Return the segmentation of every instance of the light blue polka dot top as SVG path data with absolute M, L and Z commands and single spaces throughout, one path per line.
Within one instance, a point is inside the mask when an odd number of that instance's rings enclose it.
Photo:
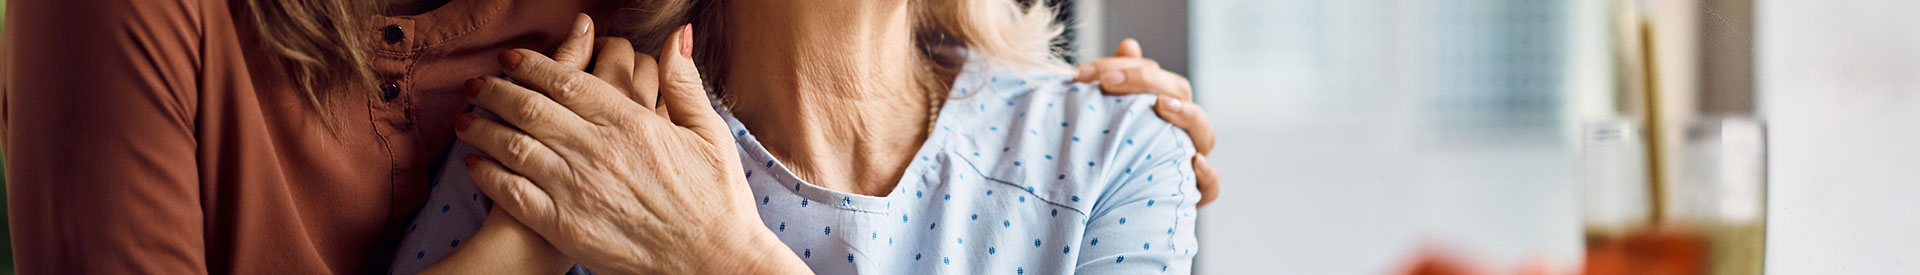
M 1188 274 L 1197 248 L 1194 231 L 1195 205 L 1199 198 L 1190 161 L 1195 151 L 1184 131 L 1160 119 L 1152 110 L 1154 96 L 1102 96 L 1096 85 L 1071 83 L 1071 75 L 995 67 L 975 56 L 965 65 L 936 121 L 934 131 L 920 149 L 896 188 L 883 198 L 830 190 L 799 180 L 723 107 L 720 112 L 733 130 L 763 224 L 819 274 Z M 464 165 L 450 164 L 443 170 L 430 198 L 406 233 L 391 269 L 398 274 L 415 273 L 449 252 L 481 225 L 491 204 L 466 179 Z M 473 149 L 461 143 L 450 155 L 462 156 Z

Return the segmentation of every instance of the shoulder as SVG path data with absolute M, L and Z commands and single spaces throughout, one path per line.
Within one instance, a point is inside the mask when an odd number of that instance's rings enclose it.
M 9 25 L 32 26 L 24 29 L 34 29 L 64 33 L 69 36 L 83 36 L 89 34 L 83 31 L 96 31 L 110 28 L 124 31 L 147 32 L 167 31 L 173 29 L 188 30 L 197 29 L 203 16 L 215 11 L 222 15 L 227 15 L 229 2 L 225 0 L 69 0 L 65 1 L 20 1 L 9 3 Z M 95 35 L 121 35 L 127 32 L 106 32 Z M 233 1 L 235 5 L 246 5 L 241 1 Z
M 1184 131 L 1159 118 L 1152 110 L 1156 98 L 1150 95 L 1111 96 L 1103 94 L 1095 83 L 1073 83 L 1070 72 L 989 66 L 975 59 L 957 79 L 941 115 L 952 119 L 944 119 L 937 133 L 947 133 L 949 151 L 959 154 L 988 178 L 1028 188 L 1046 201 L 1089 211 L 1099 198 L 1111 197 L 1121 186 L 1148 169 L 1185 166 L 1190 171 L 1193 147 Z M 1161 180 L 1168 184 L 1180 184 L 1176 181 Z

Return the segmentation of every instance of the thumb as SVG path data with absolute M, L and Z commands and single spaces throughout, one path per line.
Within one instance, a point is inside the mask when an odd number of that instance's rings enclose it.
M 591 17 L 583 13 L 577 15 L 569 34 L 555 50 L 551 56 L 557 62 L 570 68 L 584 71 L 590 63 L 594 43 L 593 36 L 593 25 Z
M 1121 41 L 1114 54 L 1115 57 L 1129 57 L 1140 58 L 1143 56 L 1141 48 L 1137 40 L 1130 38 L 1126 38 Z
M 707 96 L 700 74 L 691 57 L 692 45 L 692 24 L 684 25 L 669 38 L 660 52 L 659 73 L 661 104 L 668 109 L 669 118 L 674 124 L 691 129 L 710 142 L 717 142 L 719 137 L 727 137 L 727 127 L 714 110 Z

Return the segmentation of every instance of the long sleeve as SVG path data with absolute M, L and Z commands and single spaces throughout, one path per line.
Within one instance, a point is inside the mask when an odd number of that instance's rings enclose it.
M 143 0 L 42 0 L 8 2 L 0 93 L 0 129 L 4 130 L 5 167 L 14 254 L 21 274 L 190 274 L 207 272 L 200 179 L 196 161 L 196 103 L 200 80 L 200 11 L 195 3 Z
M 1075 274 L 1190 274 L 1192 267 L 1192 260 L 1198 249 L 1195 234 L 1194 216 L 1199 196 L 1193 177 L 1192 158 L 1194 151 L 1183 131 L 1165 123 L 1151 123 L 1150 129 L 1140 129 L 1147 134 L 1127 139 L 1117 155 L 1131 163 L 1123 164 L 1089 214 L 1086 230 L 1078 254 Z

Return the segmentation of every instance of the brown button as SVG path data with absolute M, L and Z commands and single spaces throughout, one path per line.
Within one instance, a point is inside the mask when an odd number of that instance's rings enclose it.
M 396 98 L 399 94 L 400 88 L 397 83 L 389 81 L 381 84 L 379 87 L 381 91 L 381 100 L 389 102 Z
M 383 40 L 389 44 L 399 43 L 404 40 L 405 36 L 404 30 L 399 25 L 390 25 L 383 28 Z

